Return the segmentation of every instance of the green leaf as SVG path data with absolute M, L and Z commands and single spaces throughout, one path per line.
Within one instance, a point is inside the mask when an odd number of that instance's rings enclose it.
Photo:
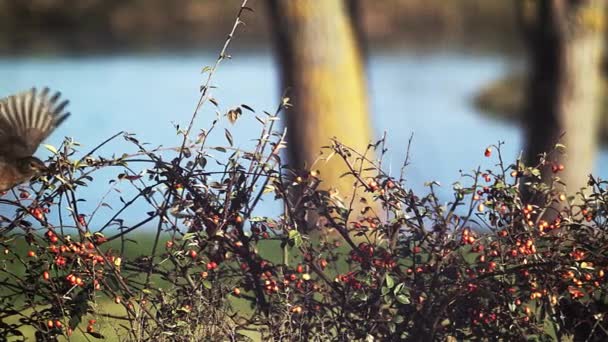
M 563 151 L 566 150 L 566 146 L 562 144 L 559 143 L 555 145 L 555 148 Z
M 552 321 L 549 317 L 546 317 L 543 323 L 543 329 L 546 335 L 550 336 L 552 341 L 558 341 L 557 333 L 556 328 L 556 323 Z
M 394 281 L 390 275 L 388 274 L 386 274 L 386 279 L 385 277 L 386 284 L 389 289 L 392 289 L 394 286 Z
M 396 296 L 396 300 L 400 303 L 406 305 L 411 303 L 411 302 L 408 296 L 404 295 L 405 294 L 401 294 Z
M 205 279 L 202 283 L 205 288 L 208 289 L 212 289 L 212 283 L 210 281 L 206 280 Z
M 394 316 L 392 320 L 395 324 L 399 324 L 403 323 L 405 319 L 404 317 L 400 315 L 395 315 L 397 316 Z
M 197 234 L 198 233 L 186 233 L 182 238 L 182 240 L 186 241 L 194 238 Z
M 404 283 L 400 283 L 394 288 L 393 293 L 395 296 L 398 295 L 402 292 L 404 285 Z
M 58 150 L 53 146 L 48 144 L 43 144 L 44 147 L 52 153 L 56 155 L 57 153 L 58 155 Z
M 296 230 L 290 230 L 288 234 L 289 240 L 296 246 L 294 247 L 299 247 L 302 245 L 303 241 L 300 233 Z
M 367 294 L 360 292 L 355 294 L 355 298 L 361 301 L 367 301 L 368 299 L 368 298 Z

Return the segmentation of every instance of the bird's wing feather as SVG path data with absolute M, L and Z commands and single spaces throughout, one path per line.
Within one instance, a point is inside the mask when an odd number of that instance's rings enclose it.
M 10 158 L 19 158 L 33 155 L 40 143 L 54 131 L 71 113 L 63 111 L 68 104 L 68 100 L 59 101 L 61 93 L 57 92 L 51 95 L 48 87 L 39 92 L 33 87 L 31 90 L 0 99 L 0 155 Z

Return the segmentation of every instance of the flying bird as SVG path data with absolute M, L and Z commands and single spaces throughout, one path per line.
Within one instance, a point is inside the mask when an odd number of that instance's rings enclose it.
M 64 111 L 69 101 L 65 100 L 60 101 L 61 94 L 57 92 L 52 93 L 47 87 L 40 91 L 35 88 L 0 99 L 0 191 L 6 191 L 17 185 L 27 182 L 33 177 L 43 172 L 47 169 L 44 163 L 33 155 L 42 141 L 50 135 L 71 113 Z

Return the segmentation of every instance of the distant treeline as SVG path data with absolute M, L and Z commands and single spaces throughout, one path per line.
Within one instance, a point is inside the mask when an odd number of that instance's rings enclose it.
M 0 4 L 0 53 L 97 52 L 106 50 L 135 49 L 198 48 L 222 37 L 242 0 L 26 0 L 2 0 Z M 511 1 L 465 0 L 385 0 L 381 1 L 345 0 L 349 4 L 358 8 L 356 20 L 360 23 L 364 34 L 374 44 L 414 43 L 428 45 L 452 42 L 502 48 L 509 47 L 518 39 Z M 247 28 L 240 39 L 259 42 L 268 36 L 269 26 L 265 0 L 252 0 L 249 5 L 257 12 L 246 17 Z

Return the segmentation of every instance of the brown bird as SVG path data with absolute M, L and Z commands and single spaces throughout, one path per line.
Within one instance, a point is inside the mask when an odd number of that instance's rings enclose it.
M 71 113 L 63 112 L 69 101 L 66 100 L 59 102 L 60 92 L 50 93 L 50 89 L 46 88 L 39 92 L 35 87 L 30 90 L 0 99 L 0 191 L 6 191 L 17 185 L 24 183 L 47 169 L 44 163 L 33 155 L 42 141 L 50 135 Z

